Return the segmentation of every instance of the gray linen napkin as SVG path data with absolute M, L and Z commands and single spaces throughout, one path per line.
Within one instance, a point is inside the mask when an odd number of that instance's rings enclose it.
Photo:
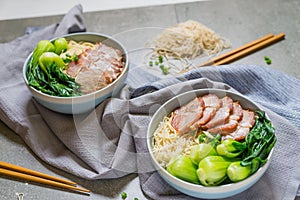
M 146 130 L 151 117 L 158 107 L 173 96 L 192 89 L 207 88 L 220 88 L 240 92 L 264 107 L 275 126 L 278 139 L 274 153 L 274 157 L 267 172 L 260 181 L 248 190 L 230 199 L 293 199 L 296 194 L 300 178 L 299 164 L 300 110 L 300 81 L 281 72 L 257 66 L 249 65 L 223 66 L 216 68 L 209 67 L 195 70 L 181 76 L 161 79 L 144 70 L 130 70 L 126 86 L 117 94 L 103 102 L 92 112 L 80 115 L 65 115 L 53 112 L 36 103 L 25 86 L 22 79 L 22 66 L 26 57 L 33 49 L 39 40 L 52 38 L 69 32 L 84 31 L 82 9 L 80 5 L 73 8 L 62 20 L 59 24 L 52 25 L 24 36 L 6 44 L 0 44 L 0 48 L 3 52 L 0 56 L 1 61 L 6 60 L 1 67 L 4 73 L 0 73 L 0 119 L 19 135 L 37 156 L 49 164 L 83 178 L 91 179 L 117 178 L 130 173 L 139 173 L 141 187 L 147 196 L 154 199 L 193 199 L 178 192 L 166 184 L 152 167 L 146 146 Z M 15 58 L 8 60 L 4 58 Z M 129 66 L 134 69 L 134 65 Z

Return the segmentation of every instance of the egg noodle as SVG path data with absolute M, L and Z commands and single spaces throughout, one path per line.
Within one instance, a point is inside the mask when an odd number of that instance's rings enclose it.
M 219 53 L 224 49 L 231 47 L 230 41 L 222 37 L 204 25 L 196 21 L 188 20 L 188 21 L 177 24 L 174 26 L 165 29 L 153 39 L 147 42 L 146 46 L 152 50 L 145 57 L 145 63 L 148 63 L 148 60 L 158 60 L 159 57 L 163 57 L 164 62 L 164 66 L 168 68 L 168 72 L 172 75 L 178 75 L 190 70 L 194 67 L 193 62 L 197 59 L 206 56 L 211 56 L 215 55 Z
M 203 54 L 209 55 L 216 54 L 223 50 L 224 48 L 228 48 L 231 46 L 229 41 L 223 38 L 210 29 L 204 25 L 196 21 L 190 20 L 187 21 L 168 28 L 163 31 L 154 41 L 155 49 L 158 54 L 169 54 L 175 57 L 179 57 L 184 58 L 193 59 Z
M 78 55 L 82 53 L 85 49 L 89 48 L 90 49 L 94 49 L 96 48 L 96 44 L 89 42 L 77 42 L 73 40 L 69 40 L 71 41 L 68 41 L 68 48 L 69 46 L 68 50 L 60 55 L 61 57 L 65 57 L 68 54 L 72 56 L 74 55 Z
M 153 135 L 154 136 L 153 141 L 153 151 L 154 155 L 159 163 L 162 167 L 166 167 L 166 166 L 172 158 L 178 155 L 183 154 L 189 155 L 190 150 L 193 146 L 197 144 L 195 137 L 189 134 L 180 135 L 176 133 L 176 130 L 171 126 L 172 114 L 171 116 L 167 116 L 161 121 Z

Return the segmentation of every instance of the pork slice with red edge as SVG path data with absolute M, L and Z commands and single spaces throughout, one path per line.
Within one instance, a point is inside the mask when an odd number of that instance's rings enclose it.
M 66 72 L 70 77 L 75 78 L 77 77 L 79 73 L 82 69 L 83 68 L 88 68 L 91 62 L 87 57 L 87 55 L 85 51 L 78 56 L 78 62 L 72 61 L 68 64 L 68 68 Z
M 78 74 L 80 71 L 82 67 L 82 65 L 77 64 L 73 61 L 69 63 L 68 68 L 66 72 L 70 77 L 75 78 Z
M 192 129 L 197 129 L 208 122 L 209 121 L 214 117 L 218 109 L 222 106 L 222 102 L 221 99 L 219 99 L 217 95 L 213 94 L 208 94 L 198 98 L 201 98 L 203 102 L 204 108 L 202 117 L 198 120 L 192 125 Z
M 77 77 L 76 78 L 76 82 L 80 84 L 81 85 L 80 89 L 83 94 L 87 94 L 96 91 L 99 84 L 99 82 L 101 82 L 103 87 L 107 85 L 105 78 L 103 75 L 103 71 L 99 69 L 93 69 L 89 68 L 88 70 L 81 70 Z
M 228 107 L 222 107 L 216 111 L 216 113 L 211 120 L 210 120 L 205 124 L 201 126 L 204 130 L 205 130 L 215 127 L 219 125 L 225 124 L 229 118 L 230 114 L 230 111 Z
M 247 127 L 249 128 L 253 127 L 253 126 L 255 122 L 255 116 L 254 112 L 247 110 L 243 110 L 243 115 L 241 121 L 239 122 L 239 126 L 243 127 Z
M 255 122 L 255 116 L 254 112 L 247 110 L 242 110 L 243 116 L 242 114 L 242 119 L 238 122 L 238 126 L 236 130 L 225 137 L 226 138 L 231 138 L 238 141 L 243 140 L 244 140 L 250 131 L 250 129 L 254 126 Z
M 226 96 L 221 99 L 222 105 L 220 106 L 222 107 L 217 110 L 215 115 L 205 124 L 201 127 L 205 130 L 213 128 L 217 126 L 227 124 L 231 111 L 232 113 L 233 107 L 233 101 L 230 97 Z M 228 126 L 225 126 L 225 130 L 226 128 Z M 229 125 L 228 127 L 230 127 Z
M 216 134 L 226 135 L 230 134 L 236 130 L 238 126 L 238 122 L 236 120 L 232 120 L 230 119 L 227 123 L 211 128 L 207 130 L 209 133 Z
M 230 116 L 230 119 L 236 120 L 238 121 L 242 118 L 243 114 L 243 110 L 239 103 L 238 102 L 234 102 L 233 104 L 233 108 L 232 112 Z
M 114 65 L 111 63 L 105 60 L 100 59 L 100 60 L 97 61 L 93 63 L 94 64 L 90 66 L 91 69 L 95 68 L 96 69 L 101 69 L 103 72 L 103 76 L 105 77 L 106 81 L 108 84 L 113 82 L 118 76 L 121 73 L 116 73 L 114 69 Z
M 203 102 L 201 98 L 195 98 L 195 99 L 191 101 L 187 104 L 181 107 L 174 111 L 174 114 L 171 124 L 178 134 L 182 134 L 187 132 L 191 130 L 191 125 L 195 122 L 200 119 L 203 113 Z
M 121 60 L 122 58 L 122 52 L 120 50 L 116 49 L 113 48 L 108 46 L 101 43 L 99 44 L 98 53 L 104 53 L 107 57 L 108 59 L 112 59 Z
M 216 113 L 216 108 L 212 107 L 205 107 L 203 111 L 203 113 L 202 117 L 193 124 L 193 129 L 196 129 L 200 127 L 205 124 L 213 118 Z
M 228 96 L 226 96 L 221 99 L 222 103 L 222 107 L 227 107 L 228 108 L 230 113 L 233 111 L 233 100 Z
M 217 95 L 213 94 L 206 94 L 208 95 L 204 95 L 202 98 L 204 102 L 204 106 L 207 107 L 213 107 L 217 109 L 218 109 L 222 106 L 222 102 L 221 99 L 219 99 Z
M 239 102 L 233 102 L 233 100 L 229 97 L 225 96 L 227 97 L 222 98 L 222 107 L 226 107 L 230 109 L 229 121 L 228 119 L 224 124 L 218 125 L 219 126 L 209 128 L 207 131 L 211 133 L 216 134 L 226 135 L 230 134 L 235 131 L 238 127 L 238 122 L 241 118 L 243 114 L 243 110 L 241 106 L 237 103 Z
M 222 140 L 227 139 L 233 139 L 239 141 L 244 140 L 250 131 L 250 128 L 246 127 L 241 127 L 239 126 L 235 131 L 223 137 Z

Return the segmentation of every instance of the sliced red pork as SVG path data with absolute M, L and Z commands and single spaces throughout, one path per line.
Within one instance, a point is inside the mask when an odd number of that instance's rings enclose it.
M 193 124 L 193 128 L 191 129 L 195 130 L 199 128 L 201 126 L 205 124 L 213 118 L 216 113 L 216 108 L 212 107 L 205 107 L 203 111 L 203 114 L 201 118 Z
M 222 100 L 219 99 L 217 95 L 213 94 L 208 94 L 201 97 L 204 103 L 204 107 L 203 116 L 197 121 L 192 125 L 192 130 L 196 130 L 200 128 L 203 125 L 210 121 L 215 115 L 217 111 L 222 105 Z
M 233 111 L 233 101 L 230 97 L 226 96 L 221 99 L 222 103 L 222 107 L 224 107 L 228 108 L 230 113 Z
M 74 80 L 81 85 L 80 89 L 83 94 L 87 94 L 98 90 L 112 83 L 122 72 L 124 68 L 122 53 L 118 50 L 107 46 L 101 43 L 97 43 L 95 49 L 87 49 L 78 56 L 78 61 L 74 63 L 74 61 L 70 63 L 67 70 L 67 74 L 76 79 Z
M 212 119 L 205 124 L 200 127 L 203 128 L 205 130 L 215 127 L 219 125 L 225 124 L 229 118 L 230 114 L 230 112 L 229 108 L 225 107 L 221 107 L 221 108 L 217 110 L 215 115 L 214 115 Z
M 207 94 L 202 97 L 196 98 L 184 106 L 181 107 L 174 112 L 173 118 L 171 124 L 178 133 L 181 134 L 186 133 L 192 131 L 204 130 L 209 132 L 213 134 L 221 134 L 223 137 L 223 139 L 228 138 L 232 138 L 236 140 L 243 140 L 249 132 L 254 125 L 255 121 L 255 117 L 254 112 L 248 110 L 244 110 L 239 104 L 238 102 L 234 102 L 230 97 L 226 96 L 221 99 L 214 94 Z
M 242 110 L 243 116 L 242 114 L 242 119 L 239 121 L 238 126 L 236 130 L 225 137 L 226 138 L 231 138 L 235 140 L 244 140 L 245 138 L 248 134 L 251 128 L 254 126 L 255 122 L 255 116 L 254 112 L 247 110 Z
M 205 130 L 210 129 L 217 126 L 225 124 L 228 122 L 231 111 L 232 113 L 233 107 L 233 101 L 230 97 L 226 96 L 221 99 L 221 106 L 216 112 L 212 119 L 202 126 L 200 127 L 203 128 Z
M 204 104 L 201 98 L 196 98 L 184 106 L 183 106 L 174 111 L 174 114 L 171 124 L 176 131 L 180 134 L 181 134 L 185 133 L 189 131 L 193 123 L 194 123 L 202 117 L 203 113 L 203 104 Z
M 241 120 L 239 124 L 239 126 L 243 127 L 247 127 L 250 128 L 254 125 L 255 121 L 255 117 L 254 112 L 246 110 L 243 110 L 243 115 Z
M 223 141 L 225 139 L 230 139 L 228 138 L 233 139 L 238 141 L 246 139 L 245 138 L 248 134 L 250 130 L 250 128 L 246 127 L 238 127 L 235 131 L 223 137 Z
M 206 94 L 208 95 L 204 95 L 202 98 L 204 102 L 204 106 L 207 107 L 213 107 L 217 109 L 218 109 L 222 106 L 222 102 L 218 97 L 217 95 L 213 94 Z
M 234 102 L 233 104 L 233 108 L 232 113 L 230 117 L 230 119 L 236 120 L 238 121 L 242 118 L 243 114 L 243 110 L 241 106 L 240 106 L 238 102 Z
M 226 123 L 219 125 L 215 127 L 209 128 L 207 131 L 211 133 L 216 134 L 226 135 L 230 134 L 236 130 L 237 129 L 239 120 L 241 119 L 243 115 L 243 111 L 242 107 L 237 103 L 239 102 L 233 102 L 231 98 L 229 97 L 225 98 L 225 96 L 222 100 L 224 107 L 224 101 L 226 106 L 227 103 L 227 107 L 231 108 L 231 111 L 229 116 L 229 120 L 226 121 Z M 231 100 L 231 101 L 229 100 L 230 98 Z
M 231 120 L 230 118 L 229 122 L 228 122 L 224 124 L 213 127 L 207 130 L 209 132 L 215 134 L 227 135 L 230 134 L 236 130 L 238 126 L 238 121 L 236 120 Z

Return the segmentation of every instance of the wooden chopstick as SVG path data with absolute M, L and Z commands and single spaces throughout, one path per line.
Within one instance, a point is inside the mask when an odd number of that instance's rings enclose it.
M 28 181 L 33 182 L 44 184 L 65 189 L 68 189 L 88 194 L 91 192 L 89 190 L 77 187 L 75 186 L 77 185 L 75 182 L 69 181 L 55 177 L 45 174 L 28 169 L 18 166 L 7 163 L 0 161 L 0 174 Z
M 19 172 L 35 176 L 51 180 L 58 182 L 65 183 L 63 184 L 74 185 L 72 186 L 78 185 L 74 182 L 70 181 L 56 177 L 45 174 L 35 171 L 19 166 L 8 163 L 1 161 L 0 162 L 0 167 Z
M 213 59 L 206 62 L 200 65 L 201 66 L 205 66 L 212 65 L 218 61 L 219 61 L 225 58 L 234 54 L 243 50 L 259 43 L 274 36 L 273 34 L 269 34 L 263 37 L 248 43 L 240 47 L 228 52 L 214 58 Z
M 283 39 L 285 37 L 284 33 L 281 33 L 275 36 L 273 34 L 269 34 L 263 37 L 253 41 L 233 50 L 219 56 L 200 65 L 196 67 L 209 66 L 209 65 L 214 66 L 225 64 L 227 64 L 236 60 L 252 53 L 263 48 Z
M 89 190 L 66 184 L 58 182 L 55 182 L 55 181 L 42 178 L 26 174 L 1 168 L 0 169 L 0 174 L 6 175 L 9 176 L 16 178 L 20 178 L 21 179 L 38 183 L 40 183 L 44 184 L 61 188 L 74 190 L 77 191 L 87 193 L 91 192 Z

